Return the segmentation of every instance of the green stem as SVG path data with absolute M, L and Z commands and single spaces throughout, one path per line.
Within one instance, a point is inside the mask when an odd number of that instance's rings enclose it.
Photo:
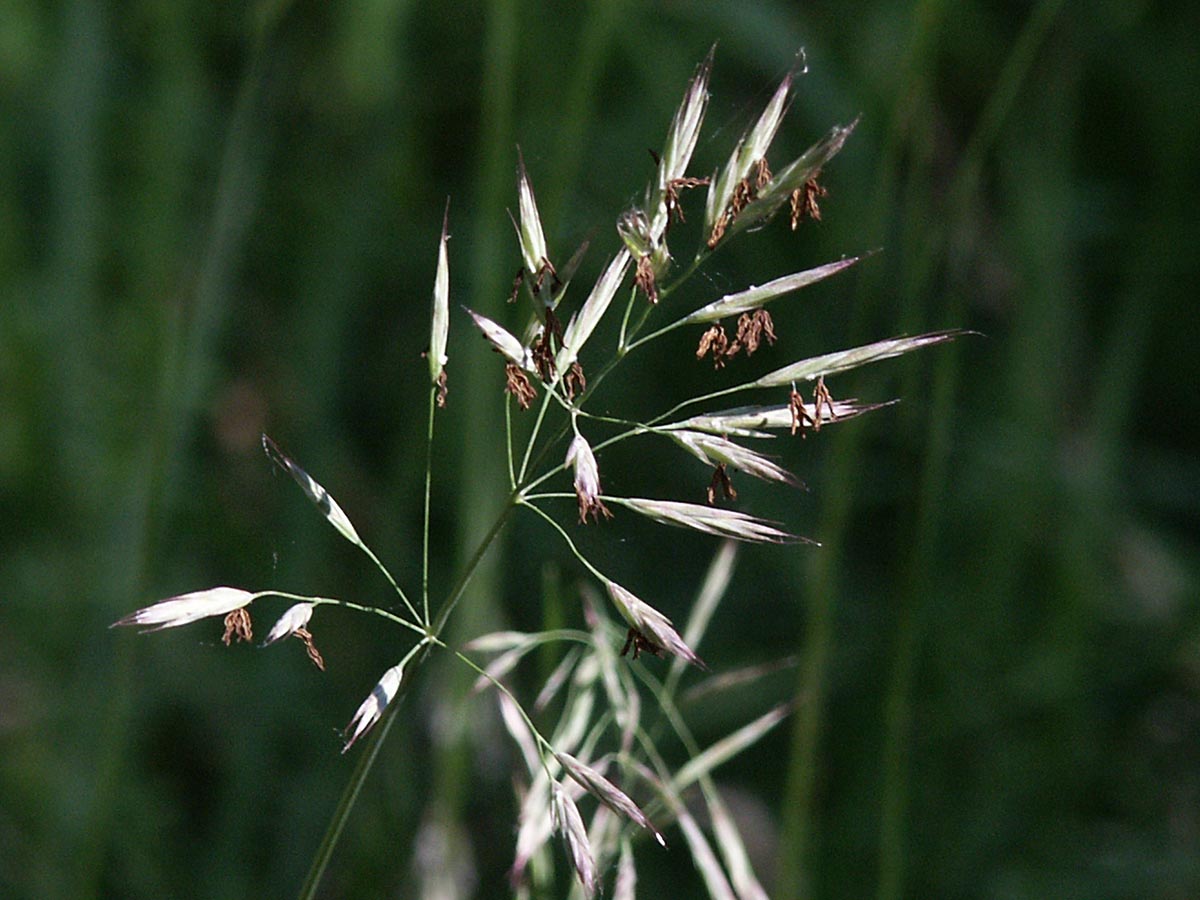
M 430 541 L 431 487 L 433 463 L 433 448 L 436 402 L 438 387 L 435 385 L 430 388 L 427 430 L 427 454 L 425 470 L 424 501 L 422 541 L 422 622 L 427 628 L 430 622 L 429 603 L 429 561 Z
M 425 638 L 429 636 L 425 628 L 390 611 L 379 607 L 375 607 L 335 598 L 308 596 L 273 590 L 267 590 L 255 593 L 254 598 L 267 597 L 274 597 L 318 605 L 333 605 L 382 617 L 402 626 Z
M 310 869 L 299 893 L 301 900 L 314 899 L 322 877 L 360 792 L 406 695 L 414 674 L 425 661 L 432 646 L 441 643 L 440 637 L 452 612 L 504 525 L 515 504 L 510 500 L 475 550 L 458 581 L 443 604 L 433 625 L 405 658 L 406 663 L 415 656 L 415 662 L 405 668 L 402 683 L 369 738 L 366 749 L 345 788 L 311 864 Z M 384 611 L 330 598 L 306 598 L 270 591 L 274 596 L 332 603 L 404 621 Z

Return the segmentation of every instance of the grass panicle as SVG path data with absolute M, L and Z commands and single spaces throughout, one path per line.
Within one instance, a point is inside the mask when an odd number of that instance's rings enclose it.
M 695 356 L 708 356 L 716 369 L 743 353 L 751 366 L 760 347 L 789 340 L 775 328 L 766 306 L 856 266 L 859 254 L 706 299 L 694 276 L 719 245 L 772 218 L 787 201 L 816 219 L 817 177 L 853 133 L 854 125 L 836 128 L 773 175 L 765 158 L 793 100 L 794 75 L 785 76 L 755 124 L 738 140 L 724 166 L 709 179 L 688 171 L 707 112 L 713 53 L 698 66 L 672 119 L 642 206 L 616 215 L 611 254 L 584 301 L 572 310 L 565 291 L 583 257 L 584 244 L 560 271 L 553 264 L 529 173 L 518 150 L 512 299 L 529 304 L 519 312 L 531 323 L 519 336 L 487 316 L 466 308 L 470 320 L 499 357 L 479 351 L 482 364 L 494 363 L 495 403 L 505 404 L 508 427 L 495 448 L 508 458 L 508 500 L 449 583 L 437 584 L 430 567 L 435 418 L 446 410 L 451 294 L 448 202 L 436 257 L 427 361 L 430 377 L 421 572 L 394 574 L 365 541 L 332 495 L 265 434 L 261 444 L 270 461 L 289 475 L 339 534 L 364 552 L 393 589 L 404 611 L 334 598 L 220 587 L 171 597 L 114 622 L 159 630 L 225 616 L 225 641 L 252 636 L 248 606 L 266 598 L 291 600 L 262 646 L 295 636 L 304 642 L 311 660 L 325 670 L 311 633 L 315 607 L 326 606 L 396 627 L 390 665 L 352 715 L 344 731 L 343 754 L 370 738 L 316 856 L 302 896 L 312 897 L 407 690 L 435 653 L 463 667 L 474 682 L 455 702 L 477 703 L 494 691 L 501 721 L 520 762 L 516 838 L 509 878 L 517 895 L 526 895 L 535 874 L 540 892 L 553 895 L 554 872 L 547 846 L 561 834 L 578 896 L 634 897 L 641 839 L 667 846 L 660 826 L 678 828 L 710 897 L 766 898 L 736 822 L 712 777 L 717 768 L 756 745 L 790 713 L 791 702 L 761 711 L 704 750 L 692 734 L 688 711 L 705 698 L 741 690 L 794 661 L 758 664 L 699 684 L 680 701 L 682 680 L 707 667 L 694 648 L 721 642 L 710 626 L 733 581 L 738 542 L 772 545 L 816 543 L 739 505 L 730 470 L 774 485 L 803 486 L 778 460 L 743 443 L 813 433 L 889 404 L 835 398 L 824 380 L 857 367 L 954 339 L 956 330 L 896 338 L 794 362 L 730 387 L 711 389 L 712 368 L 684 355 L 678 364 L 696 367 L 697 392 L 679 403 L 655 396 L 653 384 L 639 385 L 639 394 L 667 410 L 648 420 L 628 417 L 591 399 L 633 348 L 668 345 L 659 339 L 677 328 L 707 326 Z M 487 553 L 516 513 L 544 531 L 573 561 L 581 624 L 561 623 L 533 633 L 506 629 L 449 640 L 448 625 Z M 580 529 L 592 529 L 591 539 L 620 541 L 631 516 L 721 540 L 681 633 L 658 605 L 683 589 L 676 583 L 658 585 L 649 603 L 604 573 L 577 538 Z M 613 446 L 644 435 L 653 446 L 681 449 L 711 471 L 708 504 L 602 493 L 602 472 Z M 667 284 L 669 226 L 685 219 L 689 188 L 709 187 L 694 261 Z M 530 701 L 518 689 L 530 659 L 539 660 L 543 677 Z M 721 408 L 714 401 L 735 394 L 754 394 L 741 406 Z M 799 395 L 798 382 L 816 382 L 810 400 Z M 420 610 L 403 586 L 420 586 Z M 576 516 L 563 513 L 565 500 L 575 500 Z M 624 544 L 620 553 L 654 551 Z M 706 825 L 692 812 L 704 804 Z

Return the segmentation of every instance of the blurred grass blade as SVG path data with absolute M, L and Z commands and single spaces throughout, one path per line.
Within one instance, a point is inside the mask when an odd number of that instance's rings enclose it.
M 706 574 L 688 620 L 684 633 L 684 639 L 688 646 L 695 648 L 701 641 L 710 621 L 727 589 L 732 577 L 738 553 L 738 542 L 731 540 L 725 540 L 714 555 Z
M 717 858 L 699 826 L 684 806 L 678 805 L 675 809 L 679 824 L 692 857 L 693 862 L 704 880 L 709 896 L 713 900 L 738 900 Z
M 697 780 L 755 743 L 780 723 L 791 711 L 791 704 L 781 704 L 762 716 L 717 742 L 690 760 L 679 769 L 672 780 L 672 785 L 677 792 L 681 792 Z
M 768 900 L 768 896 L 755 875 L 740 832 L 716 789 L 712 788 L 704 792 L 712 830 L 719 851 L 739 900 Z

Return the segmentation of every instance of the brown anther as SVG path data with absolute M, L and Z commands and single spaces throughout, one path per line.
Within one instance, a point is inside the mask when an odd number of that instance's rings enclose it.
M 505 392 L 512 395 L 522 410 L 528 410 L 536 398 L 536 392 L 527 375 L 516 363 L 508 362 L 505 367 L 506 381 Z
M 563 331 L 561 323 L 556 317 L 552 308 L 547 307 L 545 311 L 546 321 L 540 337 L 532 348 L 532 355 L 540 377 L 545 382 L 551 381 L 556 374 L 555 357 L 562 344 Z
M 776 337 L 773 328 L 773 322 L 770 315 L 766 309 L 761 308 L 745 313 L 739 317 L 737 335 L 735 341 L 735 346 L 744 347 L 748 357 L 755 353 L 765 337 L 768 344 L 774 344 Z M 728 355 L 732 356 L 735 351 L 731 350 Z
M 795 435 L 798 429 L 804 438 L 806 430 L 818 432 L 825 420 L 822 413 L 822 407 L 827 412 L 829 421 L 837 421 L 833 399 L 821 376 L 817 381 L 813 394 L 814 410 L 809 412 L 800 394 L 793 388 L 790 394 L 789 403 L 792 419 L 791 433 Z
M 818 199 L 827 195 L 828 191 L 818 183 L 819 173 L 812 177 L 801 187 L 793 191 L 791 195 L 791 229 L 795 230 L 798 226 L 799 222 L 806 218 L 816 221 L 821 221 L 821 215 Z
M 598 522 L 601 516 L 606 519 L 610 519 L 614 516 L 599 497 L 587 497 L 581 492 L 577 490 L 577 501 L 579 512 L 579 523 L 586 525 L 590 514 L 593 522 Z
M 443 370 L 440 374 L 436 383 L 437 388 L 436 403 L 439 408 L 445 408 L 448 390 L 447 385 L 447 373 Z
M 647 652 L 656 657 L 661 657 L 664 651 L 662 647 L 643 634 L 637 628 L 629 627 L 626 640 L 620 654 L 623 658 L 632 651 L 632 659 L 637 660 L 642 652 Z
M 512 287 L 507 302 L 512 303 L 516 301 L 520 288 L 524 282 L 525 270 L 523 265 L 517 272 L 513 280 Z
M 737 497 L 737 493 L 733 486 L 724 463 L 718 463 L 707 490 L 708 505 L 715 505 L 718 498 L 733 502 Z
M 669 233 L 671 222 L 675 219 L 681 222 L 686 221 L 682 208 L 679 202 L 679 190 L 684 189 L 690 189 L 709 184 L 710 178 L 680 177 L 667 182 L 664 192 L 664 200 L 667 213 L 667 219 L 666 232 Z
M 659 299 L 654 271 L 651 256 L 648 254 L 638 259 L 635 272 L 635 286 L 642 291 L 652 305 L 656 305 Z
M 244 608 L 239 608 L 227 614 L 224 620 L 225 631 L 221 641 L 228 647 L 235 637 L 240 641 L 251 642 L 253 638 L 251 618 L 249 612 Z
M 294 630 L 293 635 L 304 642 L 308 658 L 314 663 L 320 671 L 325 672 L 325 665 L 322 656 L 314 644 L 312 634 L 306 629 L 302 627 Z
M 802 438 L 806 436 L 807 428 L 812 427 L 815 431 L 819 426 L 819 421 L 809 414 L 800 393 L 793 388 L 789 396 L 789 408 L 791 415 L 791 432 L 793 436 L 799 431 Z
M 562 381 L 569 400 L 574 400 L 577 393 L 582 393 L 586 388 L 586 378 L 580 364 L 576 360 L 570 366 L 564 375 Z
M 711 351 L 715 368 L 720 368 L 724 366 L 729 345 L 728 339 L 722 327 L 718 324 L 714 324 L 701 336 L 696 353 L 696 358 L 701 359 Z
M 755 165 L 755 178 L 754 191 L 755 195 L 771 181 L 772 175 L 765 156 L 757 161 Z
M 713 226 L 712 232 L 707 240 L 706 244 L 709 249 L 714 248 L 720 241 L 724 235 L 730 221 L 730 216 L 727 209 L 717 219 Z
M 561 287 L 561 282 L 553 265 L 549 260 L 543 257 L 536 273 L 532 289 L 533 294 L 536 296 L 540 293 L 544 283 L 545 277 L 548 273 L 553 279 L 552 294 L 554 288 Z
M 754 189 L 747 178 L 743 178 L 735 187 L 729 203 L 729 213 L 731 223 L 754 198 Z
M 821 409 L 823 405 L 828 412 L 830 421 L 836 421 L 837 417 L 835 411 L 833 399 L 821 375 L 814 389 L 815 422 L 814 430 L 819 430 L 822 419 Z

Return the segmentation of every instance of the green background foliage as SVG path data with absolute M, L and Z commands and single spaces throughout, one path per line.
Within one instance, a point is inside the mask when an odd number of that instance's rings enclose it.
M 682 334 L 641 358 L 597 402 L 648 415 L 690 394 L 805 356 L 897 334 L 959 325 L 984 334 L 832 381 L 834 395 L 904 403 L 779 448 L 808 493 L 741 484 L 743 508 L 785 522 L 825 547 L 748 549 L 702 652 L 717 669 L 790 656 L 797 664 L 742 695 L 707 701 L 690 716 L 704 744 L 792 694 L 802 699 L 787 725 L 717 774 L 744 814 L 747 837 L 780 898 L 1180 898 L 1200 894 L 1200 624 L 1196 602 L 1200 469 L 1194 440 L 1197 328 L 1196 6 L 1139 3 L 835 2 L 352 3 L 13 2 L 0 28 L 0 273 L 0 624 L 0 894 L 7 897 L 285 896 L 296 891 L 352 766 L 336 732 L 398 652 L 396 636 L 325 609 L 312 624 L 331 671 L 322 676 L 292 647 L 225 650 L 211 621 L 150 638 L 105 630 L 114 619 L 159 597 L 224 583 L 387 603 L 387 585 L 271 468 L 258 446 L 265 430 L 332 492 L 376 551 L 409 585 L 419 568 L 428 307 L 443 205 L 451 197 L 450 408 L 440 422 L 434 489 L 434 583 L 446 583 L 489 521 L 504 488 L 499 368 L 456 305 L 520 326 L 504 299 L 520 259 L 506 209 L 515 209 L 516 144 L 522 148 L 556 260 L 593 236 L 580 285 L 616 250 L 615 215 L 638 198 L 687 77 L 716 41 L 713 99 L 692 172 L 715 169 L 804 46 L 809 68 L 770 158 L 778 166 L 838 123 L 863 120 L 825 176 L 824 220 L 791 234 L 782 221 L 739 239 L 684 291 L 688 304 L 846 255 L 882 248 L 865 263 L 778 306 L 779 345 L 715 375 Z M 487 698 L 462 699 L 463 673 L 439 665 L 408 699 L 345 835 L 326 882 L 327 897 L 412 895 L 415 834 L 431 818 L 460 823 L 481 897 L 503 896 L 513 839 L 512 754 Z M 578 571 L 544 525 L 519 521 L 462 606 L 458 633 L 579 621 Z M 600 566 L 672 616 L 683 617 L 711 543 L 624 517 L 580 537 Z M 645 441 L 600 458 L 607 490 L 697 499 L 708 473 L 673 449 Z M 694 896 L 699 884 L 679 840 L 669 853 L 638 846 L 643 896 Z

